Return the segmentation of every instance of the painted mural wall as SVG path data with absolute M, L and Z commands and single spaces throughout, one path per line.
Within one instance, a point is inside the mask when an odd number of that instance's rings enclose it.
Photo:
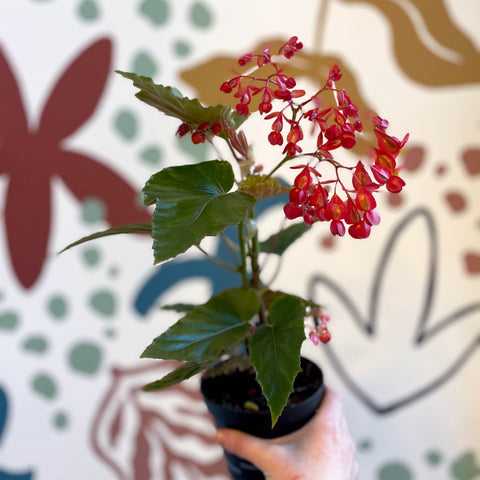
M 226 281 L 195 252 L 167 267 L 153 267 L 149 239 L 143 236 L 106 238 L 57 255 L 62 248 L 77 238 L 112 225 L 147 220 L 138 193 L 147 177 L 163 166 L 216 158 L 212 148 L 174 137 L 178 124 L 135 99 L 132 85 L 114 73 L 115 68 L 152 76 L 157 83 L 176 85 L 187 96 L 199 96 L 207 105 L 225 101 L 218 89 L 229 70 L 238 57 L 258 46 L 298 35 L 305 45 L 295 67 L 305 84 L 314 84 L 335 62 L 344 70 L 343 84 L 355 102 L 389 118 L 391 132 L 410 133 L 410 141 L 403 158 L 406 187 L 399 199 L 383 198 L 382 225 L 366 240 L 330 238 L 326 225 L 319 225 L 288 252 L 275 286 L 306 294 L 329 307 L 333 340 L 328 346 L 305 345 L 305 354 L 322 365 L 327 383 L 341 394 L 357 447 L 362 480 L 473 480 L 480 477 L 480 199 L 480 3 L 469 0 L 344 0 L 244 2 L 201 0 L 1 0 L 0 11 L 0 480 L 52 480 L 94 478 L 109 480 L 228 479 L 210 420 L 198 392 L 198 378 L 164 392 L 142 393 L 140 387 L 169 371 L 173 364 L 138 359 L 145 345 L 177 319 L 173 312 L 159 311 L 158 302 L 184 300 L 186 292 L 193 302 L 202 302 L 212 290 L 222 290 Z M 280 199 L 260 216 L 262 222 L 276 226 L 282 215 Z M 268 154 L 259 146 L 255 156 L 268 162 Z

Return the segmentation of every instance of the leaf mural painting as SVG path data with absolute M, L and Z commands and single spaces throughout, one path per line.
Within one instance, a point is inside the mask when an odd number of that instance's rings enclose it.
M 80 201 L 90 197 L 100 198 L 107 206 L 107 219 L 111 224 L 148 222 L 147 211 L 140 207 L 135 189 L 116 173 L 92 158 L 80 152 L 66 150 L 62 142 L 81 127 L 93 114 L 101 97 L 110 68 L 111 44 L 110 39 L 100 39 L 84 50 L 68 67 L 56 83 L 46 102 L 37 129 L 29 126 L 17 81 L 6 57 L 0 48 L 0 175 L 7 175 L 7 190 L 5 206 L 5 228 L 11 262 L 15 273 L 22 286 L 27 289 L 33 286 L 42 272 L 48 247 L 52 211 L 51 198 L 51 179 L 58 176 Z
M 221 449 L 215 440 L 215 431 L 199 392 L 195 385 L 184 383 L 163 391 L 153 392 L 143 392 L 142 387 L 145 382 L 166 374 L 179 365 L 173 361 L 164 361 L 140 367 L 126 369 L 114 368 L 112 372 L 112 380 L 108 390 L 105 394 L 96 414 L 92 425 L 91 440 L 94 452 L 112 471 L 118 480 L 173 480 L 181 476 L 185 478 L 225 480 L 228 476 Z M 189 450 L 184 448 L 186 444 L 196 446 Z
M 451 18 L 443 0 L 407 0 L 402 2 L 391 0 L 342 0 L 351 3 L 364 2 L 376 7 L 386 16 L 390 23 L 393 35 L 395 57 L 403 71 L 413 80 L 424 85 L 433 86 L 441 86 L 480 83 L 480 53 L 468 36 L 457 27 Z

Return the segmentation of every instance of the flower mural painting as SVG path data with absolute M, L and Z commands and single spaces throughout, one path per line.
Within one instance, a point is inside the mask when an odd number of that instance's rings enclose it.
M 364 314 L 349 291 L 327 275 L 316 275 L 310 281 L 310 294 L 315 301 L 327 302 L 338 316 L 345 319 L 343 326 L 348 332 L 333 332 L 341 339 L 326 347 L 327 356 L 340 377 L 356 397 L 377 414 L 386 414 L 401 409 L 430 395 L 449 381 L 470 361 L 474 361 L 474 357 L 480 346 L 480 301 L 473 301 L 449 310 L 436 318 L 433 312 L 441 311 L 435 301 L 438 277 L 438 235 L 432 213 L 423 208 L 418 208 L 410 212 L 394 229 L 378 258 L 369 297 L 368 311 Z M 417 252 L 422 252 L 417 261 L 423 268 L 424 273 L 410 279 L 400 292 L 392 283 L 392 273 L 402 264 L 408 263 Z M 392 312 L 401 315 L 402 322 L 391 321 Z M 354 361 L 349 360 L 348 351 L 355 351 Z M 424 227 L 425 235 L 418 235 L 418 227 Z M 369 366 L 368 371 L 361 370 L 366 361 Z
M 215 433 L 196 384 L 184 383 L 166 391 L 154 393 L 147 393 L 142 391 L 143 384 L 153 377 L 165 374 L 176 366 L 176 362 L 166 361 L 145 366 L 129 368 L 113 368 L 112 373 L 112 380 L 94 419 L 91 434 L 91 442 L 96 455 L 112 470 L 118 480 L 174 480 L 180 478 L 194 478 L 200 480 L 224 480 L 228 477 L 221 450 L 215 440 Z
M 106 220 L 111 224 L 141 222 L 147 221 L 146 211 L 140 208 L 136 191 L 121 177 L 109 168 L 84 153 L 68 149 L 62 142 L 80 129 L 93 114 L 102 95 L 110 69 L 111 41 L 105 38 L 97 41 L 83 51 L 68 67 L 56 83 L 44 106 L 37 126 L 33 127 L 27 118 L 18 83 L 4 53 L 0 48 L 0 175 L 7 177 L 6 199 L 4 209 L 4 219 L 10 259 L 16 276 L 25 289 L 32 287 L 40 276 L 46 259 L 53 210 L 51 194 L 52 180 L 58 176 L 80 202 L 91 197 L 100 198 L 107 208 Z M 85 72 L 96 71 L 95 75 L 85 76 Z

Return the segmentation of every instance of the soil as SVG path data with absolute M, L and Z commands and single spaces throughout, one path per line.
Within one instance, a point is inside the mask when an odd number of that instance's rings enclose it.
M 224 374 L 203 378 L 204 383 L 203 388 L 210 399 L 219 404 L 224 405 L 235 411 L 253 410 L 254 411 L 268 411 L 267 402 L 261 391 L 260 384 L 256 381 L 254 371 L 251 367 L 246 370 L 232 372 L 227 375 Z M 322 377 L 317 374 L 313 374 L 310 370 L 316 367 L 305 363 L 302 358 L 302 369 L 297 376 L 294 382 L 294 388 L 292 393 L 289 398 L 287 405 L 293 405 L 299 403 L 313 394 L 320 386 L 322 382 Z

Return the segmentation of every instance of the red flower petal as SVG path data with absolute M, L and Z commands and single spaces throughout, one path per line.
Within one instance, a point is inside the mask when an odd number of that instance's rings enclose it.
M 0 136 L 3 142 L 10 139 L 15 142 L 26 134 L 28 127 L 21 95 L 18 87 L 17 82 L 8 62 L 0 48 Z
M 97 105 L 103 91 L 107 76 L 110 71 L 111 43 L 109 39 L 103 39 L 96 42 L 80 54 L 67 69 L 56 84 L 44 108 L 40 121 L 39 134 L 46 138 L 54 140 L 59 140 L 67 137 L 79 128 L 93 113 Z
M 147 209 L 140 204 L 139 192 L 135 189 L 125 180 L 112 170 L 87 156 L 74 152 L 58 151 L 56 171 L 71 191 L 80 201 L 90 197 L 95 197 L 101 199 L 107 208 L 107 221 L 112 225 L 118 225 L 130 223 L 145 223 L 150 221 L 150 216 Z
M 9 181 L 5 209 L 5 222 L 8 244 L 12 265 L 18 279 L 25 288 L 30 288 L 36 281 L 41 272 L 45 260 L 50 228 L 50 216 L 51 202 L 49 177 L 38 172 L 34 175 L 12 176 Z

